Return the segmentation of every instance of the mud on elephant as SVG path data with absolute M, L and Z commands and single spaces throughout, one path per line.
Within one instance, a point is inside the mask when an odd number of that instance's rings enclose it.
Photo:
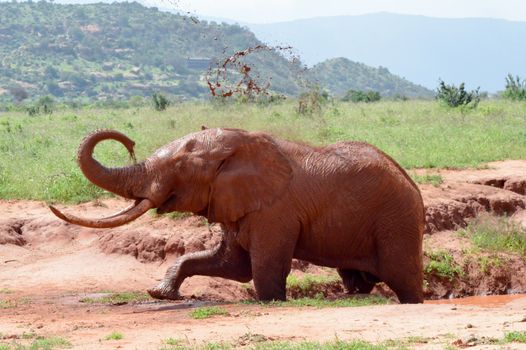
M 214 249 L 179 257 L 160 283 L 148 291 L 152 297 L 163 299 L 179 299 L 179 289 L 185 278 L 195 275 L 217 276 L 242 282 L 253 280 L 259 300 L 284 300 L 286 296 L 286 278 L 290 271 L 293 257 L 315 264 L 336 268 L 349 292 L 369 292 L 377 281 L 383 281 L 395 292 L 402 303 L 419 303 L 423 301 L 422 243 L 424 223 L 424 207 L 418 188 L 402 168 L 392 159 L 374 146 L 360 142 L 342 142 L 320 148 L 278 139 L 267 134 L 234 129 L 205 129 L 174 141 L 157 150 L 152 156 L 135 165 L 119 168 L 107 168 L 93 158 L 93 150 L 100 141 L 111 139 L 121 142 L 132 155 L 134 142 L 117 131 L 99 130 L 84 138 L 78 152 L 78 163 L 85 176 L 96 185 L 123 197 L 136 200 L 133 206 L 107 218 L 85 219 L 62 213 L 52 207 L 56 215 L 69 222 L 90 227 L 107 228 L 125 224 L 155 207 L 160 214 L 175 211 L 189 212 L 206 217 L 211 223 L 220 223 L 223 231 L 221 243 Z

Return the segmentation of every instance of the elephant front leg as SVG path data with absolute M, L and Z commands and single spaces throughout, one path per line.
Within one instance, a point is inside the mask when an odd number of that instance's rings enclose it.
M 287 230 L 275 231 L 279 234 L 261 234 L 253 233 L 250 252 L 252 267 L 252 273 L 254 286 L 259 300 L 264 301 L 280 300 L 282 301 L 286 300 L 286 280 L 289 273 L 290 273 L 292 260 L 297 234 L 286 234 Z M 287 232 L 294 232 L 292 228 Z
M 156 286 L 147 291 L 153 298 L 174 300 L 181 299 L 179 289 L 184 280 L 188 277 L 199 275 L 215 277 L 220 277 L 235 280 L 241 282 L 247 282 L 252 279 L 250 258 L 248 253 L 242 248 L 232 239 L 223 239 L 218 247 L 210 250 L 184 255 L 178 258 L 174 264 L 167 271 L 163 280 Z

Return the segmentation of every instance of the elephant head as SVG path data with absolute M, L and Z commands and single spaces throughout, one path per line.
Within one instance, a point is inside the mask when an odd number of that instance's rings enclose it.
M 99 130 L 87 136 L 80 145 L 77 158 L 80 168 L 88 180 L 102 188 L 125 198 L 136 200 L 134 204 L 118 213 L 105 218 L 93 219 L 82 218 L 60 212 L 55 207 L 50 207 L 54 214 L 65 221 L 84 226 L 98 228 L 108 228 L 123 225 L 137 218 L 153 207 L 160 213 L 179 211 L 191 212 L 208 217 L 209 222 L 235 222 L 247 214 L 269 205 L 284 192 L 292 176 L 291 164 L 281 151 L 279 146 L 269 135 L 234 129 L 204 129 L 163 146 L 142 162 L 127 167 L 107 168 L 93 158 L 93 150 L 100 141 L 111 139 L 123 144 L 133 157 L 134 142 L 122 133 L 111 130 Z

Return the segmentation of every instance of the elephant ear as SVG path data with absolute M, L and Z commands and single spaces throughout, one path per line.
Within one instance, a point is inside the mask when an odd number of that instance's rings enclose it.
M 288 160 L 273 139 L 266 134 L 244 133 L 240 141 L 234 146 L 228 147 L 229 151 L 218 171 L 212 186 L 208 217 L 211 222 L 235 222 L 247 214 L 258 210 L 273 203 L 276 199 L 280 197 L 287 188 L 292 176 L 292 170 Z

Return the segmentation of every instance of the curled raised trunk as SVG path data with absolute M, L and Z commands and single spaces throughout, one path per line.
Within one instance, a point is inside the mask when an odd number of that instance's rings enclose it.
M 132 199 L 136 199 L 133 193 L 133 188 L 139 179 L 143 179 L 146 175 L 145 171 L 145 167 L 143 163 L 133 165 L 128 167 L 108 168 L 99 163 L 93 156 L 93 152 L 96 145 L 100 142 L 106 140 L 114 140 L 119 142 L 125 146 L 133 159 L 135 159 L 133 147 L 135 143 L 125 135 L 119 132 L 112 130 L 98 130 L 85 137 L 80 146 L 77 155 L 77 160 L 81 170 L 88 180 L 97 186 L 123 197 Z
M 64 214 L 54 207 L 50 206 L 51 211 L 58 217 L 68 222 L 79 225 L 95 228 L 109 228 L 119 226 L 127 223 L 135 219 L 155 205 L 147 198 L 143 198 L 138 194 L 137 189 L 141 188 L 142 182 L 146 180 L 147 176 L 146 167 L 144 163 L 136 164 L 128 167 L 112 168 L 107 168 L 93 158 L 93 152 L 96 145 L 100 142 L 106 140 L 114 140 L 119 142 L 125 146 L 133 159 L 135 159 L 133 150 L 134 142 L 122 133 L 111 130 L 99 130 L 85 137 L 78 150 L 77 158 L 80 168 L 87 179 L 96 185 L 111 192 L 126 198 L 135 199 L 135 204 L 113 215 L 103 218 L 94 219 L 82 218 L 69 214 Z

